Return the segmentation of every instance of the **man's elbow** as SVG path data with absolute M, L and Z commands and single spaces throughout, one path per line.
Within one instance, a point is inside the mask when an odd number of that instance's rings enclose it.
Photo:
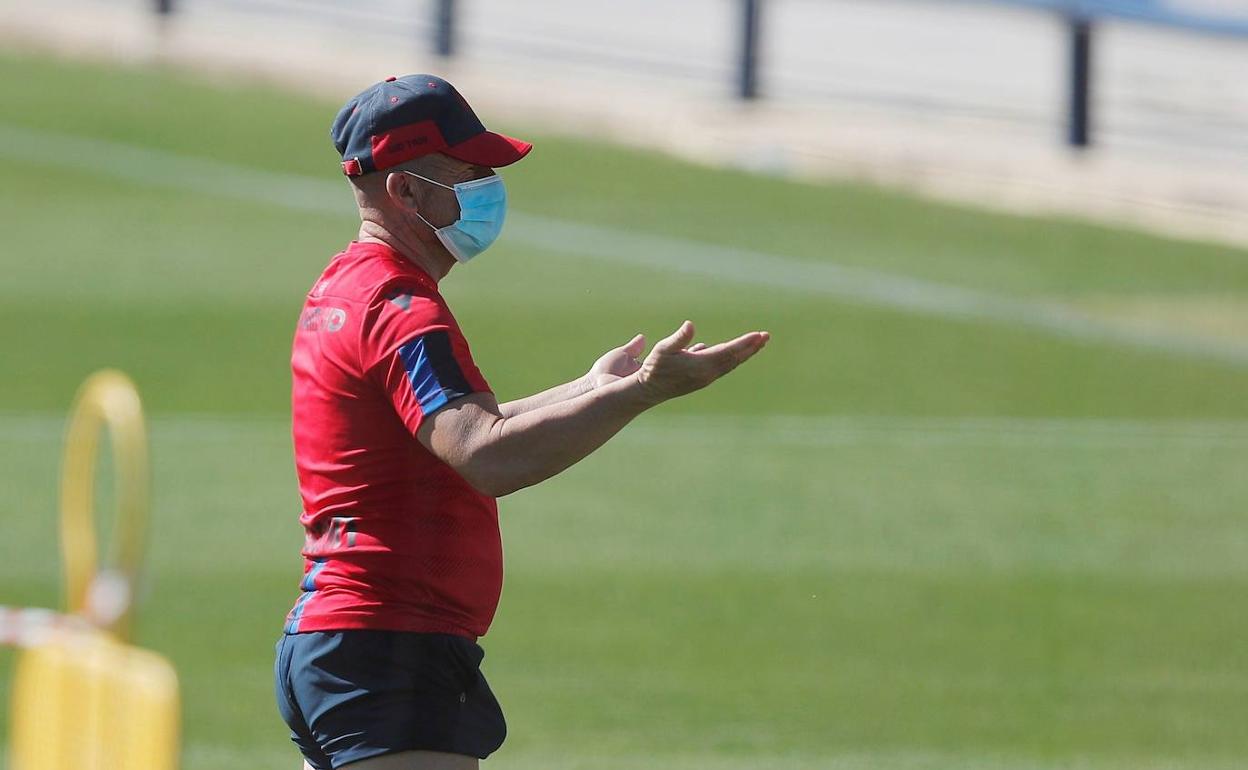
M 453 469 L 469 486 L 482 495 L 498 498 L 511 493 L 527 485 L 516 481 L 504 454 L 500 454 L 505 418 L 495 414 L 481 414 L 479 419 L 459 419 L 449 422 L 444 419 L 427 438 L 427 445 L 432 453 Z
M 475 490 L 483 495 L 495 498 L 503 497 L 531 485 L 535 482 L 527 482 L 513 474 L 509 474 L 495 467 L 477 467 L 474 463 L 468 462 L 462 467 L 456 469 L 464 480 Z
M 499 420 L 488 430 L 477 434 L 476 441 L 464 442 L 464 452 L 454 467 L 468 484 L 481 494 L 496 498 L 503 497 L 538 482 L 540 478 L 529 478 L 524 457 L 516 457 L 514 451 L 502 446 L 503 421 Z

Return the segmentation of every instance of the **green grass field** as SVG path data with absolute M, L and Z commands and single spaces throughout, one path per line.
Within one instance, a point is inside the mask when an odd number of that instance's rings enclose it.
M 1241 767 L 1248 761 L 1248 622 L 1240 607 L 1248 587 L 1248 359 L 1202 353 L 1202 343 L 1242 340 L 1248 329 L 1248 252 L 1063 221 L 988 214 L 854 185 L 813 186 L 691 166 L 661 156 L 538 133 L 532 157 L 506 173 L 521 236 L 544 217 L 596 228 L 594 237 L 627 244 L 637 234 L 767 253 L 802 276 L 834 264 L 971 290 L 1002 302 L 1071 309 L 1122 333 L 1181 336 L 1180 344 L 1142 346 L 997 319 L 905 311 L 821 288 L 683 272 L 682 265 L 596 258 L 513 235 L 443 285 L 500 399 L 522 395 L 581 373 L 601 351 L 643 330 L 655 340 L 689 316 L 706 340 L 766 327 L 774 340 L 760 358 L 712 389 L 647 415 L 601 452 L 557 479 L 501 501 L 509 573 L 485 668 L 508 713 L 512 733 L 490 768 L 730 770 L 765 768 L 1186 770 Z M 0 120 L 0 178 L 3 278 L 0 282 L 0 511 L 6 545 L 0 564 L 0 604 L 55 605 L 59 599 L 54 500 L 64 412 L 79 381 L 98 366 L 120 366 L 138 381 L 151 415 L 155 505 L 149 586 L 137 636 L 177 664 L 185 697 L 185 770 L 298 768 L 270 694 L 273 644 L 298 589 L 301 535 L 288 435 L 288 345 L 302 296 L 328 258 L 354 235 L 351 206 L 326 132 L 339 98 L 314 101 L 275 89 L 213 85 L 177 74 L 86 66 L 0 53 Z M 307 177 L 310 189 L 342 184 L 340 211 L 257 193 L 245 179 L 210 190 L 204 180 L 223 165 Z M 197 175 L 127 164 L 125 148 L 101 143 L 98 164 L 76 162 L 70 139 L 94 139 L 218 163 Z

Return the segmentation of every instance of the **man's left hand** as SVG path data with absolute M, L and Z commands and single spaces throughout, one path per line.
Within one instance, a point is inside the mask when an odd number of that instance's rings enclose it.
M 638 371 L 641 365 L 639 358 L 645 349 L 645 336 L 638 334 L 626 344 L 608 351 L 596 361 L 587 374 L 587 379 L 591 387 L 596 388 L 622 378 L 630 376 Z

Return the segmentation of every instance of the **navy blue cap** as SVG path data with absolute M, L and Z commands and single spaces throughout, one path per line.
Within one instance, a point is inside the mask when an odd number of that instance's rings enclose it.
M 389 168 L 420 156 L 439 153 L 473 164 L 490 167 L 506 166 L 523 158 L 532 148 L 531 143 L 486 130 L 466 101 L 450 83 L 433 75 L 414 74 L 399 78 L 391 77 L 368 88 L 348 101 L 339 112 L 331 128 L 331 137 L 341 156 L 344 174 L 352 177 Z

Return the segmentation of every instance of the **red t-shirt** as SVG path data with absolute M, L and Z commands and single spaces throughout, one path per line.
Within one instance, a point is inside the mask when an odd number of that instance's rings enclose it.
M 381 244 L 354 242 L 331 261 L 307 297 L 296 331 L 292 356 L 293 441 L 305 532 L 303 592 L 287 617 L 287 633 L 350 629 L 375 629 L 455 634 L 474 638 L 485 634 L 495 613 L 502 585 L 502 551 L 495 499 L 477 492 L 457 472 L 428 452 L 414 436 L 424 419 L 449 403 L 470 393 L 489 391 L 456 322 L 431 277 L 391 249 Z

